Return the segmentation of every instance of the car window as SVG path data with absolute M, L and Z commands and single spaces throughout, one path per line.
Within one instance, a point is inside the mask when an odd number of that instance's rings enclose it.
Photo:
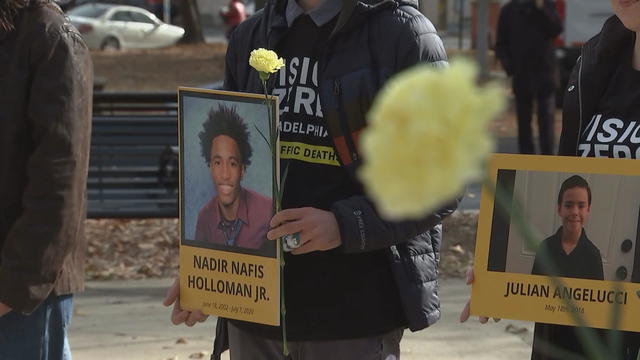
M 97 18 L 103 15 L 108 9 L 108 7 L 97 4 L 96 5 L 92 4 L 83 5 L 72 9 L 68 12 L 68 15 L 73 16 L 86 17 L 93 18 Z
M 131 12 L 131 15 L 133 20 L 132 21 L 136 22 L 152 24 L 156 24 L 155 23 L 151 18 L 144 14 L 136 12 Z
M 132 17 L 130 12 L 126 11 L 118 11 L 114 13 L 111 18 L 112 21 L 123 21 L 127 22 L 132 21 Z

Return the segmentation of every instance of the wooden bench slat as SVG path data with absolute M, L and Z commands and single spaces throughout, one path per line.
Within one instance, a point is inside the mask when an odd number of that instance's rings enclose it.
M 166 188 L 146 189 L 144 193 L 137 189 L 127 189 L 123 188 L 117 189 L 112 189 L 88 188 L 87 191 L 89 200 L 98 200 L 102 197 L 116 199 L 131 199 L 137 197 L 141 199 L 152 198 L 177 198 L 177 191 L 169 192 Z M 140 195 L 146 195 L 143 197 Z
M 158 217 L 178 217 L 177 159 L 171 159 L 170 167 L 161 174 L 161 162 L 167 151 L 175 153 L 178 143 L 177 96 L 175 92 L 150 93 L 126 92 L 95 92 L 94 97 L 89 177 L 87 182 L 88 212 L 89 218 Z
M 110 146 L 120 146 L 124 145 L 135 146 L 154 145 L 177 144 L 177 140 L 172 136 L 159 136 L 151 135 L 147 136 L 129 137 L 118 136 L 116 133 L 107 137 L 98 137 L 92 139 L 92 149 L 105 145 Z M 101 149 L 95 149 L 99 151 Z

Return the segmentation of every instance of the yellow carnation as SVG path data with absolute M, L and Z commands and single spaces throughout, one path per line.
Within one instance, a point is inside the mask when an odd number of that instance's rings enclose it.
M 477 73 L 475 65 L 469 61 L 459 60 L 446 69 L 436 69 L 428 65 L 417 65 L 393 77 L 378 96 L 368 115 L 369 125 L 362 135 L 362 149 L 365 162 L 359 174 L 368 192 L 372 196 L 383 216 L 390 219 L 404 219 L 419 218 L 444 202 L 462 193 L 465 184 L 481 176 L 483 162 L 488 154 L 493 150 L 494 142 L 488 127 L 490 122 L 504 106 L 503 90 L 493 85 L 480 89 L 475 82 Z
M 274 73 L 284 66 L 284 62 L 282 58 L 279 58 L 277 54 L 273 51 L 262 48 L 258 48 L 260 49 L 253 50 L 250 54 L 249 62 L 250 66 L 257 70 L 260 74 L 262 81 L 266 80 L 269 76 L 269 74 Z

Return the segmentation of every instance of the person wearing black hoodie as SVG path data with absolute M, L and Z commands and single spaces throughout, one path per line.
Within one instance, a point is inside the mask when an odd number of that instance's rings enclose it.
M 248 66 L 249 53 L 256 48 L 272 49 L 285 59 L 285 67 L 269 78 L 268 90 L 280 98 L 281 148 L 293 144 L 311 150 L 299 156 L 282 151 L 280 168 L 288 170 L 282 203 L 284 210 L 274 216 L 268 238 L 273 240 L 285 234 L 299 233 L 304 245 L 285 255 L 284 286 L 287 332 L 292 359 L 372 359 L 400 357 L 399 341 L 405 328 L 417 331 L 435 323 L 440 316 L 437 279 L 442 219 L 456 209 L 457 199 L 417 221 L 389 222 L 381 218 L 356 176 L 360 164 L 359 135 L 366 124 L 365 116 L 379 90 L 391 76 L 417 63 L 427 63 L 435 67 L 447 66 L 446 53 L 434 27 L 419 11 L 416 0 L 272 0 L 258 13 L 239 25 L 231 36 L 225 64 L 225 90 L 259 93 L 263 91 L 257 71 Z M 223 319 L 218 322 L 214 359 L 229 345 L 232 359 L 283 359 L 280 328 Z M 174 307 L 173 322 L 192 324 L 203 319 L 198 313 L 189 313 Z M 170 304 L 178 291 L 174 284 L 165 303 Z
M 640 0 L 610 0 L 615 14 L 606 21 L 600 33 L 588 41 L 583 47 L 564 94 L 563 115 L 563 124 L 559 146 L 559 155 L 568 156 L 621 158 L 640 159 L 640 37 Z M 587 351 L 574 328 L 560 325 L 545 325 L 553 331 L 542 333 L 536 333 L 532 351 L 532 360 L 560 360 L 564 357 L 542 345 L 549 344 L 584 358 L 588 357 Z M 611 349 L 610 359 L 637 360 L 640 346 L 640 332 L 622 332 L 622 346 L 618 349 Z M 634 267 L 631 278 L 631 282 L 640 282 L 640 251 L 637 243 Z M 610 331 L 597 332 L 602 341 L 608 341 Z M 461 315 L 461 321 L 466 321 L 469 315 L 467 306 Z M 468 282 L 473 282 L 473 275 L 471 271 Z M 481 322 L 487 322 L 487 317 L 480 317 Z M 616 350 L 619 355 L 618 359 L 613 355 Z
M 583 46 L 580 57 L 573 71 L 565 92 L 563 111 L 563 125 L 559 147 L 559 155 L 574 156 L 640 159 L 640 37 L 640 0 L 610 0 L 615 14 L 606 21 L 600 33 L 590 40 Z M 624 332 L 624 347 L 620 350 L 623 360 L 637 359 L 640 343 L 640 332 Z M 640 282 L 640 258 L 636 256 L 631 282 Z
M 534 100 L 537 104 L 537 120 L 539 132 L 540 153 L 550 155 L 555 153 L 554 143 L 555 77 L 555 60 L 553 40 L 562 32 L 562 24 L 551 0 L 512 0 L 501 9 L 498 21 L 496 41 L 496 54 L 508 76 L 512 77 L 512 86 L 515 100 L 518 130 L 519 151 L 523 154 L 535 154 L 531 122 Z

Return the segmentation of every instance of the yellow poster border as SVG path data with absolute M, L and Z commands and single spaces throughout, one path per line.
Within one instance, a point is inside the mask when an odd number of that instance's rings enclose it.
M 556 288 L 549 277 L 544 276 L 488 271 L 490 241 L 495 199 L 492 188 L 497 182 L 498 170 L 512 170 L 640 176 L 640 167 L 637 160 L 629 159 L 587 158 L 552 156 L 528 155 L 494 154 L 487 161 L 487 178 L 491 185 L 483 184 L 482 188 L 479 213 L 474 264 L 474 282 L 472 286 L 471 314 L 478 315 L 568 325 L 575 325 L 573 314 L 581 315 L 588 326 L 598 328 L 611 328 L 614 305 L 606 301 L 602 303 L 593 300 L 600 294 L 605 294 L 616 303 L 626 301 L 618 307 L 619 315 L 617 330 L 640 331 L 640 283 L 566 278 L 557 278 L 579 298 L 572 307 L 563 302 L 560 297 L 554 297 Z M 506 296 L 510 285 L 521 290 L 518 295 Z M 547 297 L 545 292 L 551 292 Z
M 178 139 L 180 159 L 179 166 L 179 212 L 180 256 L 179 266 L 180 292 L 180 304 L 186 310 L 200 310 L 206 314 L 275 326 L 280 326 L 281 290 L 280 255 L 279 242 L 277 245 L 275 258 L 211 249 L 184 244 L 183 218 L 184 214 L 184 192 L 182 180 L 184 169 L 183 152 L 184 148 L 182 130 L 184 123 L 181 106 L 181 96 L 189 94 L 203 95 L 211 100 L 232 99 L 244 99 L 265 100 L 271 102 L 272 121 L 274 126 L 279 125 L 279 101 L 278 96 L 198 88 L 181 86 L 177 88 L 178 118 Z M 276 176 L 276 181 L 280 183 L 279 150 L 273 156 L 273 166 Z M 276 139 L 275 150 L 280 148 L 279 139 Z

